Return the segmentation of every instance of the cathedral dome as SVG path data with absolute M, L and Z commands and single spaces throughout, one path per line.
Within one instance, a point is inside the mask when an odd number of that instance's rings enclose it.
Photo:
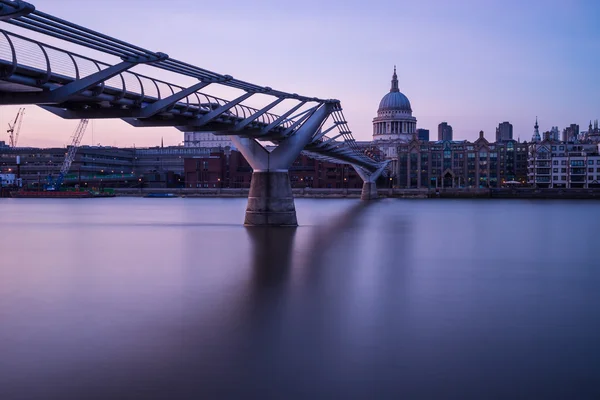
M 410 103 L 408 99 L 404 94 L 399 91 L 396 70 L 394 67 L 394 72 L 390 92 L 385 95 L 380 102 L 378 112 L 393 111 L 401 111 L 405 112 L 412 113 L 412 109 Z
M 401 111 L 412 112 L 411 106 L 409 101 L 407 97 L 402 93 L 398 91 L 394 92 L 392 91 L 384 96 L 380 102 L 378 112 L 383 111 Z

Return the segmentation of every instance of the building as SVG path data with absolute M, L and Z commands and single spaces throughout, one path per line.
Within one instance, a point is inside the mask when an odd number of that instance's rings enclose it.
M 600 145 L 589 143 L 585 144 L 579 143 L 559 142 L 546 140 L 542 142 L 530 144 L 528 158 L 528 183 L 533 186 L 541 188 L 595 188 L 600 187 Z
M 571 125 L 563 130 L 563 137 L 562 141 L 565 142 L 570 143 L 574 143 L 578 141 L 579 137 L 579 125 L 577 124 L 571 124 Z
M 480 132 L 480 138 L 474 142 L 460 141 L 447 141 L 425 142 L 414 139 L 408 143 L 399 145 L 398 154 L 397 187 L 402 188 L 455 188 L 499 187 L 507 182 L 516 181 L 525 183 L 527 176 L 527 159 L 528 149 L 526 144 L 517 142 L 513 140 L 497 143 L 490 143 L 484 137 L 483 132 Z
M 452 141 L 453 139 L 453 130 L 451 124 L 450 126 L 447 122 L 443 122 L 438 125 L 438 141 Z
M 252 174 L 252 169 L 239 152 L 233 151 L 229 148 L 215 148 L 207 153 L 184 159 L 184 166 L 185 186 L 188 188 L 249 188 Z
M 95 146 L 81 146 L 78 150 L 65 181 L 65 185 L 83 184 L 88 183 L 93 184 L 101 182 L 113 186 L 126 186 L 134 182 L 138 182 L 140 178 L 153 182 L 154 186 L 183 184 L 184 164 L 184 158 L 205 154 L 211 150 L 203 148 L 186 148 L 181 146 L 146 148 L 122 148 Z M 67 150 L 63 148 L 50 148 L 46 149 L 32 148 L 18 148 L 2 147 L 0 151 L 0 173 L 11 173 L 18 170 L 24 186 L 29 185 L 43 185 L 49 175 L 57 176 L 63 163 Z M 17 157 L 20 157 L 20 165 L 17 167 Z
M 9 174 L 0 174 L 0 187 L 4 187 L 13 186 L 17 184 L 17 180 L 16 175 L 12 173 L 7 173 Z
M 501 122 L 496 130 L 496 142 L 503 142 L 513 140 L 513 125 L 508 122 Z
M 377 115 L 373 120 L 373 139 L 374 143 L 382 152 L 385 158 L 394 160 L 397 156 L 396 151 L 398 143 L 410 141 L 416 132 L 417 119 L 412 115 L 412 108 L 409 100 L 399 89 L 399 84 L 395 66 L 392 78 L 390 91 L 381 100 L 378 108 Z
M 423 141 L 429 141 L 430 139 L 430 131 L 427 129 L 423 129 L 419 128 L 418 130 L 417 128 L 417 136 L 418 140 Z
M 594 120 L 594 125 L 592 125 L 592 121 L 590 121 L 589 127 L 587 132 L 585 134 L 585 139 L 587 142 L 594 143 L 600 143 L 600 131 L 599 124 L 598 120 Z
M 558 126 L 553 126 L 550 132 L 551 134 L 550 136 L 552 140 L 557 142 L 560 141 L 560 132 Z
M 184 147 L 189 147 L 212 148 L 210 149 L 219 148 L 231 147 L 233 150 L 235 147 L 230 139 L 228 135 L 216 135 L 211 132 L 184 132 Z
M 185 173 L 185 187 L 190 188 L 249 188 L 252 176 L 252 169 L 241 153 L 235 150 L 221 149 L 213 149 L 210 153 L 184 159 Z M 362 181 L 353 168 L 346 164 L 336 164 L 317 160 L 302 154 L 294 161 L 289 170 L 290 183 L 292 188 L 362 188 Z

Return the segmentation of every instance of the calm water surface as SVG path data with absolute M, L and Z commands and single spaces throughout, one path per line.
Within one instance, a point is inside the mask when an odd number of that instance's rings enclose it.
M 246 199 L 113 199 L 77 200 L 0 199 L 0 399 L 52 399 L 357 398 L 600 399 L 600 202 L 384 200 L 366 206 L 355 200 L 297 200 L 299 229 L 249 229 L 242 226 Z

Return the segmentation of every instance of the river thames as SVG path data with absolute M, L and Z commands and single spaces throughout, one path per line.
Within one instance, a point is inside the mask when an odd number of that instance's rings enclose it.
M 493 200 L 381 200 L 367 205 L 357 200 L 296 199 L 300 228 L 243 228 L 246 199 L 163 199 L 117 198 L 80 200 L 0 199 L 0 399 L 30 399 L 329 398 L 424 398 L 532 398 L 598 399 L 600 390 L 600 202 Z

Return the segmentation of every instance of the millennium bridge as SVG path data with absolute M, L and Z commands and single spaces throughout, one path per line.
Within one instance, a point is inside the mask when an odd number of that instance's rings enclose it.
M 0 32 L 0 105 L 36 105 L 64 119 L 121 119 L 135 127 L 174 127 L 182 131 L 209 131 L 219 135 L 228 135 L 253 169 L 245 221 L 245 225 L 297 225 L 296 213 L 288 172 L 289 167 L 302 151 L 316 159 L 351 164 L 363 180 L 362 200 L 370 200 L 378 197 L 375 182 L 386 168 L 387 162 L 374 159 L 358 146 L 347 123 L 339 100 L 310 97 L 257 85 L 171 58 L 166 53 L 151 51 L 37 10 L 34 5 L 20 0 L 0 0 L 0 19 L 3 23 Z M 208 86 L 212 88 L 221 86 L 237 92 L 239 96 L 228 100 L 205 93 Z M 170 75 L 174 81 L 169 82 L 148 75 Z M 87 54 L 91 52 L 98 56 L 90 57 L 80 54 L 83 50 Z M 18 33 L 5 28 L 18 27 Z

